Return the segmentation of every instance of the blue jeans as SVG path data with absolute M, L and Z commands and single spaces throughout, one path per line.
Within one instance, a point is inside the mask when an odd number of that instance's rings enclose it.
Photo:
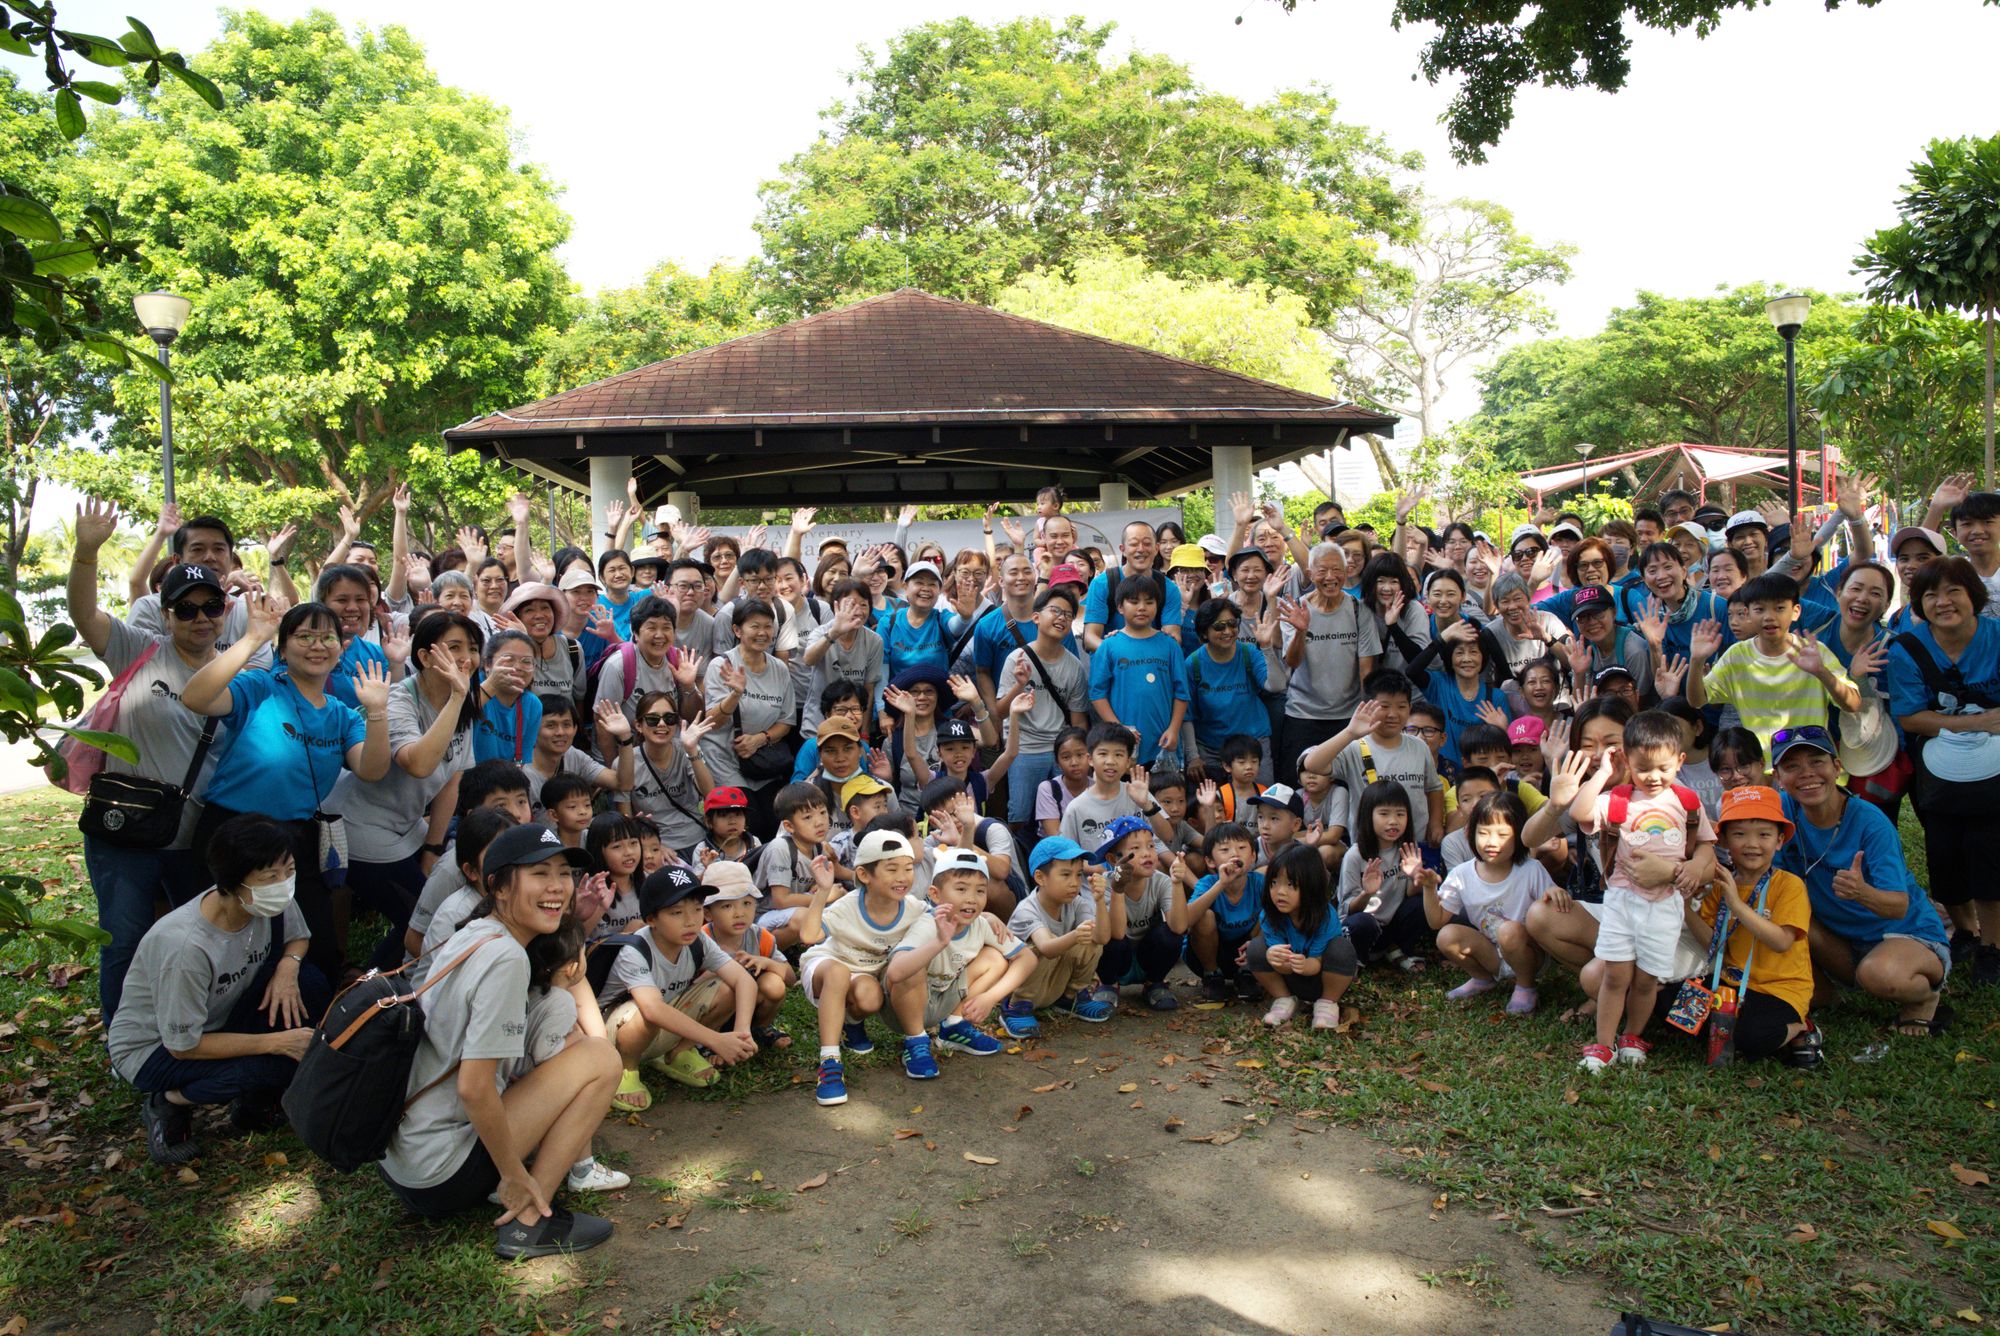
M 202 890 L 206 873 L 192 850 L 127 850 L 87 836 L 84 840 L 85 867 L 97 901 L 99 925 L 111 935 L 111 942 L 99 950 L 99 990 L 102 1019 L 108 1026 L 121 999 L 123 983 L 140 940 L 156 921 L 155 904 L 158 899 L 177 905 Z
M 1008 799 L 1007 821 L 1010 827 L 1022 827 L 1031 823 L 1037 792 L 1041 785 L 1057 771 L 1056 756 L 1052 751 L 1045 753 L 1024 753 L 1018 754 L 1007 773 Z
M 242 1095 L 284 1091 L 298 1068 L 296 1060 L 277 1054 L 258 1054 L 216 1059 L 181 1059 L 161 1045 L 148 1057 L 132 1084 L 143 1093 L 178 1091 L 191 1103 L 201 1105 L 226 1103 Z M 282 952 L 273 951 L 218 1032 L 244 1034 L 269 1034 L 277 1030 L 259 1006 Z M 298 987 L 308 1016 L 307 1026 L 316 1024 L 330 1003 L 332 991 L 324 976 L 308 962 L 299 966 Z

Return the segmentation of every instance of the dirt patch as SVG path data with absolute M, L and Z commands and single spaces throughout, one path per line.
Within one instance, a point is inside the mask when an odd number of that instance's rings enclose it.
M 1470 1204 L 1437 1204 L 1425 1189 L 1388 1175 L 1384 1151 L 1360 1131 L 1283 1115 L 1245 1090 L 1231 1058 L 1202 1053 L 1208 1024 L 1128 1014 L 1103 1027 L 1061 1022 L 1019 1054 L 946 1060 L 941 1080 L 919 1083 L 876 1066 L 850 1074 L 850 1103 L 822 1111 L 805 1085 L 729 1108 L 665 1098 L 636 1125 L 608 1124 L 599 1146 L 622 1152 L 633 1175 L 676 1182 L 725 1205 L 670 1203 L 636 1185 L 610 1202 L 621 1231 L 607 1250 L 624 1319 L 657 1318 L 719 1278 L 758 1268 L 730 1302 L 742 1319 L 787 1331 L 934 1334 L 948 1318 L 975 1332 L 1132 1327 L 1199 1333 L 1593 1331 L 1610 1321 L 1599 1288 L 1540 1270 L 1527 1248 Z

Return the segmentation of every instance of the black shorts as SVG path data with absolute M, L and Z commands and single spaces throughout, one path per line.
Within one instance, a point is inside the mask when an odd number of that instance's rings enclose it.
M 411 1188 L 398 1183 L 378 1164 L 378 1171 L 385 1182 L 411 1213 L 429 1219 L 443 1218 L 468 1212 L 482 1206 L 492 1206 L 488 1196 L 499 1186 L 500 1175 L 482 1141 L 476 1139 L 464 1162 L 450 1177 L 440 1183 L 427 1187 Z

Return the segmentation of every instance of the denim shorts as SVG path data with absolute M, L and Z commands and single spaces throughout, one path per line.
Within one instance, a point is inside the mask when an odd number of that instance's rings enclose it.
M 1913 941 L 1931 949 L 1941 962 L 1944 972 L 1939 984 L 1940 988 L 1948 978 L 1952 967 L 1949 944 L 1900 933 L 1885 933 L 1882 938 L 1872 942 L 1866 942 L 1851 938 L 1841 938 L 1849 950 L 1853 964 L 1857 969 L 1864 958 L 1885 940 L 1898 939 Z

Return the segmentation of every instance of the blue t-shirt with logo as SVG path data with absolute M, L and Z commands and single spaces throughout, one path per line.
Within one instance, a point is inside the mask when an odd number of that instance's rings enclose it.
M 253 812 L 280 820 L 305 820 L 317 812 L 342 772 L 348 750 L 364 741 L 367 724 L 360 710 L 330 697 L 317 708 L 304 698 L 288 676 L 262 669 L 245 669 L 229 682 L 232 710 L 222 719 L 226 732 L 217 750 L 216 768 L 205 797 L 208 804 L 239 812 Z
M 913 667 L 932 667 L 941 672 L 950 672 L 950 642 L 947 637 L 945 619 L 935 609 L 919 628 L 910 625 L 905 606 L 883 610 L 874 628 L 884 643 L 885 674 L 890 681 L 903 671 Z
M 1268 663 L 1260 646 L 1238 644 L 1233 660 L 1218 664 L 1204 645 L 1189 652 L 1183 661 L 1189 687 L 1190 713 L 1199 747 L 1217 752 L 1228 737 L 1239 734 L 1269 739 L 1271 718 L 1258 689 L 1268 681 Z
M 1814 922 L 1843 937 L 1866 943 L 1878 942 L 1890 933 L 1941 944 L 1948 940 L 1939 912 L 1910 870 L 1896 828 L 1882 812 L 1867 802 L 1850 798 L 1844 804 L 1840 822 L 1830 830 L 1812 825 L 1806 818 L 1803 809 L 1789 794 L 1780 795 L 1784 816 L 1794 824 L 1794 836 L 1780 848 L 1773 865 L 1797 876 L 1806 884 Z M 1863 858 L 1862 876 L 1871 887 L 1907 895 L 1908 906 L 1901 918 L 1885 918 L 1859 902 L 1838 897 L 1832 890 L 1834 874 L 1851 867 L 1857 853 Z
M 1210 907 L 1216 916 L 1218 932 L 1221 937 L 1234 941 L 1248 938 L 1261 918 L 1261 906 L 1266 875 L 1260 870 L 1247 873 L 1245 888 L 1240 899 L 1232 903 L 1226 892 L 1216 896 Z M 1215 886 L 1218 880 L 1216 874 L 1210 873 L 1199 880 L 1190 899 L 1197 899 Z
M 1083 620 L 1086 625 L 1103 625 L 1107 633 L 1123 628 L 1124 618 L 1112 602 L 1113 576 L 1120 580 L 1125 578 L 1122 568 L 1114 568 L 1097 575 L 1086 589 Z M 1162 588 L 1162 604 L 1156 615 L 1155 624 L 1162 628 L 1179 628 L 1182 623 L 1182 598 L 1178 585 L 1172 580 L 1156 574 L 1152 576 Z
M 1175 701 L 1188 701 L 1186 669 L 1176 640 L 1159 630 L 1140 638 L 1122 630 L 1108 634 L 1092 657 L 1089 681 L 1090 700 L 1106 700 L 1116 720 L 1139 733 L 1139 763 L 1149 765 L 1159 749 L 1160 739 L 1171 720 Z
M 1948 673 L 1955 668 L 1964 687 L 1961 708 L 1977 705 L 1984 709 L 1988 702 L 2000 702 L 2000 621 L 1979 617 L 1972 639 L 1954 662 L 1939 645 L 1929 625 L 1915 622 L 1908 632 L 1928 653 L 1935 667 Z M 1935 708 L 1917 660 L 1901 645 L 1892 640 L 1885 665 L 1891 714 L 1899 718 Z

